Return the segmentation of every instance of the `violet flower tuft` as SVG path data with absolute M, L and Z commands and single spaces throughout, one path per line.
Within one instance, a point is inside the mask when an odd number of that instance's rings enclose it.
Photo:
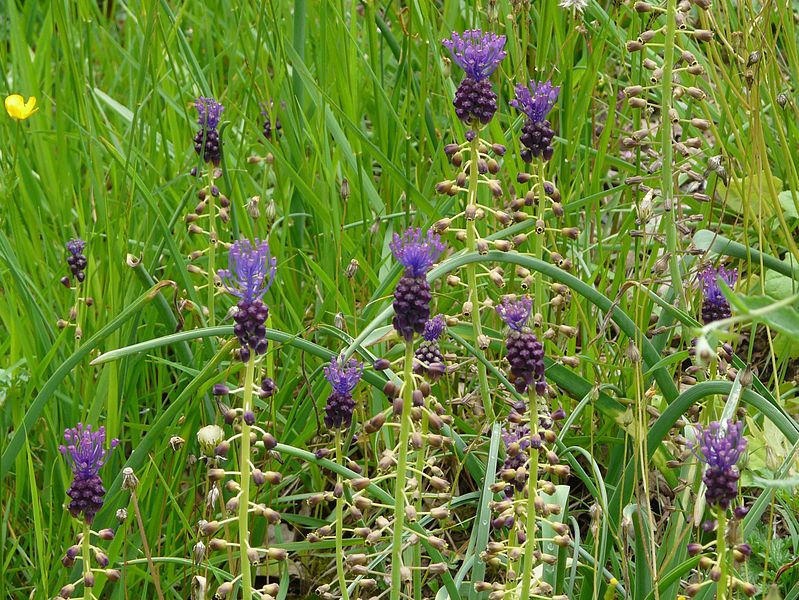
M 363 375 L 363 364 L 355 359 L 351 359 L 345 362 L 343 358 L 339 359 L 334 357 L 324 369 L 325 376 L 333 389 L 327 400 L 325 411 L 325 425 L 329 428 L 347 428 L 351 425 L 355 404 L 352 393 Z

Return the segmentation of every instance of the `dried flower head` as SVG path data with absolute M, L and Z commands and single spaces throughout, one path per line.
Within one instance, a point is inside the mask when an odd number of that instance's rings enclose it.
M 82 513 L 86 523 L 91 523 L 98 511 L 102 508 L 105 491 L 99 473 L 100 468 L 106 463 L 109 452 L 105 447 L 106 436 L 104 427 L 100 427 L 97 431 L 92 431 L 91 425 L 85 425 L 79 423 L 73 428 L 66 429 L 64 433 L 66 444 L 59 446 L 59 450 L 67 459 L 73 473 L 73 481 L 67 493 L 72 499 L 69 505 L 69 509 L 72 515 L 77 517 Z M 118 439 L 111 439 L 110 444 L 110 450 L 119 444 Z

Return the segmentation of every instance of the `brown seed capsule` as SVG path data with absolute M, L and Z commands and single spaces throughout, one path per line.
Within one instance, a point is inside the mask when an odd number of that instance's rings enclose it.
M 693 35 L 698 41 L 703 42 L 708 42 L 712 40 L 714 36 L 714 32 L 707 30 L 702 30 L 698 29 L 693 31 Z
M 628 52 L 636 52 L 641 50 L 644 48 L 644 44 L 636 40 L 631 40 L 626 43 L 626 48 Z

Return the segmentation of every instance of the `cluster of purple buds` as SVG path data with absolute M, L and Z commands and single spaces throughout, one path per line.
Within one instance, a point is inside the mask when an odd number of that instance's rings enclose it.
M 204 162 L 219 166 L 221 159 L 221 139 L 217 130 L 224 107 L 213 98 L 198 97 L 194 103 L 198 113 L 198 122 L 200 128 L 194 138 L 195 152 L 202 157 Z
M 547 391 L 547 384 L 545 378 L 544 349 L 542 345 L 537 338 L 527 326 L 532 310 L 532 301 L 528 296 L 514 300 L 505 298 L 496 310 L 502 319 L 510 328 L 506 338 L 507 358 L 510 365 L 511 381 L 518 393 L 522 394 L 526 392 L 531 384 L 535 383 L 535 390 L 538 395 L 544 395 Z
M 85 241 L 79 238 L 70 240 L 66 244 L 66 248 L 68 252 L 67 261 L 71 274 L 79 282 L 85 281 L 85 270 L 87 266 L 87 259 L 83 252 L 85 248 Z M 70 286 L 70 279 L 66 276 L 60 280 L 66 286 Z
M 257 239 L 252 243 L 247 239 L 234 242 L 229 251 L 229 268 L 217 271 L 226 290 L 240 299 L 233 317 L 235 322 L 234 332 L 240 343 L 240 357 L 243 362 L 247 362 L 253 352 L 259 356 L 267 351 L 267 344 L 265 323 L 268 317 L 268 308 L 262 298 L 272 284 L 276 269 L 276 259 L 271 256 L 268 243 Z
M 531 162 L 533 157 L 540 157 L 546 161 L 552 158 L 554 150 L 552 143 L 554 132 L 547 116 L 557 101 L 561 87 L 552 85 L 551 81 L 542 82 L 530 81 L 529 87 L 519 83 L 515 88 L 516 98 L 510 101 L 511 105 L 527 116 L 520 139 L 524 147 L 521 152 L 522 159 L 526 162 Z
M 738 275 L 737 269 L 733 269 L 727 270 L 723 265 L 719 268 L 707 267 L 699 276 L 702 282 L 703 290 L 703 302 L 701 311 L 703 324 L 708 324 L 715 321 L 731 317 L 731 312 L 729 303 L 722 293 L 717 280 L 720 279 L 729 287 L 733 287 L 737 281 Z
M 97 512 L 102 508 L 106 491 L 99 475 L 99 470 L 107 460 L 109 452 L 105 447 L 106 436 L 104 427 L 100 427 L 97 431 L 92 431 L 91 425 L 85 425 L 78 423 L 75 427 L 64 430 L 64 438 L 67 444 L 59 446 L 59 450 L 67 459 L 73 473 L 73 480 L 67 492 L 68 496 L 72 499 L 69 505 L 70 512 L 74 517 L 78 517 L 82 514 L 85 522 L 91 524 Z M 118 445 L 118 439 L 111 439 L 110 444 L 111 450 Z
M 445 244 L 441 242 L 440 237 L 431 230 L 423 234 L 421 229 L 411 227 L 401 235 L 395 233 L 390 248 L 394 257 L 406 268 L 395 289 L 393 306 L 395 314 L 393 321 L 394 328 L 407 343 L 411 341 L 415 333 L 423 334 L 430 313 L 431 290 L 425 275 L 445 250 Z
M 324 420 L 327 427 L 331 429 L 342 428 L 347 428 L 351 425 L 355 404 L 352 393 L 363 375 L 363 364 L 354 359 L 346 361 L 342 358 L 338 359 L 334 357 L 324 369 L 325 376 L 332 387 L 332 391 L 327 400 Z
M 273 135 L 279 135 L 282 128 L 281 120 L 275 116 L 274 123 L 272 122 L 269 111 L 263 104 L 262 106 L 261 115 L 265 120 L 263 126 L 263 136 L 270 141 L 273 139 Z M 270 111 L 274 106 L 274 102 L 270 100 L 269 107 Z
M 468 126 L 476 122 L 487 125 L 497 110 L 497 97 L 488 79 L 508 53 L 504 49 L 506 38 L 492 33 L 484 33 L 478 29 L 464 31 L 462 35 L 453 32 L 450 39 L 446 39 L 441 42 L 449 51 L 455 63 L 464 70 L 465 76 L 457 89 L 453 104 L 458 118 Z
M 443 316 L 439 314 L 427 321 L 422 334 L 423 340 L 419 345 L 415 352 L 415 356 L 414 371 L 419 374 L 424 373 L 434 381 L 446 373 L 446 366 L 444 357 L 439 346 L 439 340 L 441 336 L 446 328 L 446 322 Z
M 742 435 L 743 422 L 732 423 L 727 421 L 725 428 L 721 423 L 714 421 L 707 427 L 697 426 L 697 440 L 694 450 L 695 454 L 706 466 L 703 478 L 706 488 L 706 501 L 712 506 L 717 506 L 724 510 L 728 509 L 732 502 L 737 496 L 740 473 L 736 465 L 747 447 L 747 439 Z

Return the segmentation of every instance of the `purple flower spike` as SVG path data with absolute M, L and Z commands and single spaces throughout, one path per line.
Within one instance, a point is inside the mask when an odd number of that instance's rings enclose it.
M 707 487 L 706 496 L 707 502 L 711 505 L 716 505 L 726 510 L 737 496 L 740 473 L 736 465 L 747 446 L 747 440 L 742 433 L 743 426 L 742 422 L 731 423 L 727 422 L 724 428 L 720 422 L 713 421 L 707 428 L 697 425 L 697 441 L 694 448 L 694 454 L 708 466 L 703 476 L 703 480 Z
M 421 229 L 412 227 L 404 232 L 402 236 L 394 234 L 393 239 L 389 246 L 394 256 L 406 268 L 406 275 L 413 277 L 420 277 L 426 274 L 444 251 L 446 247 L 437 234 L 430 230 L 424 236 Z
M 325 411 L 325 423 L 328 428 L 347 428 L 351 425 L 355 404 L 352 393 L 363 375 L 363 364 L 353 358 L 344 363 L 344 359 L 338 359 L 334 357 L 324 369 L 324 373 L 333 390 L 327 400 Z
M 69 509 L 72 515 L 76 517 L 82 514 L 87 523 L 91 523 L 98 511 L 102 508 L 104 495 L 106 491 L 98 474 L 101 467 L 106 463 L 110 450 L 106 450 L 105 446 L 106 436 L 104 427 L 100 427 L 97 431 L 92 431 L 91 426 L 78 423 L 76 427 L 64 430 L 64 438 L 67 444 L 59 446 L 59 450 L 67 459 L 73 473 L 73 481 L 67 493 L 72 499 L 69 505 Z M 119 443 L 117 439 L 112 439 L 110 443 L 110 449 L 115 448 Z
M 250 302 L 263 296 L 268 290 L 272 283 L 276 270 L 276 259 L 270 255 L 269 245 L 267 241 L 261 241 L 256 238 L 254 244 L 245 239 L 234 242 L 229 251 L 229 264 L 228 269 L 221 269 L 217 271 L 226 290 L 233 295 Z
M 527 323 L 530 317 L 532 310 L 532 300 L 528 297 L 524 297 L 516 300 L 505 298 L 502 303 L 496 308 L 497 312 L 505 323 L 512 329 L 516 331 L 521 331 Z
M 522 84 L 517 84 L 515 87 L 516 98 L 508 103 L 525 114 L 533 123 L 539 123 L 545 120 L 557 101 L 560 90 L 560 86 L 553 86 L 551 81 L 541 82 L 531 80 L 528 87 Z
M 74 256 L 78 256 L 82 254 L 85 247 L 86 242 L 79 238 L 69 240 L 66 244 L 66 249 Z
M 256 239 L 254 244 L 245 239 L 234 242 L 229 251 L 229 269 L 219 269 L 218 273 L 226 290 L 233 295 L 240 298 L 234 318 L 234 332 L 240 343 L 240 357 L 243 362 L 248 362 L 252 350 L 259 355 L 265 354 L 267 346 L 265 323 L 268 317 L 268 306 L 261 300 L 273 282 L 276 270 L 276 259 L 270 255 L 268 242 Z
M 726 318 L 731 316 L 730 306 L 727 300 L 722 293 L 718 283 L 719 278 L 723 281 L 730 287 L 734 286 L 738 277 L 738 269 L 732 269 L 728 270 L 723 266 L 717 268 L 709 267 L 700 273 L 699 277 L 702 282 L 704 298 L 702 308 L 702 319 L 705 324 Z
M 213 98 L 209 97 L 198 97 L 195 102 L 195 107 L 198 113 L 198 124 L 202 127 L 208 130 L 215 130 L 218 126 L 224 107 Z
M 66 248 L 69 253 L 67 257 L 67 261 L 71 274 L 80 282 L 85 281 L 85 270 L 88 264 L 86 256 L 83 253 L 85 248 L 86 242 L 79 238 L 69 240 L 66 244 Z M 69 287 L 69 279 L 65 277 L 62 281 Z
M 362 377 L 364 367 L 362 363 L 354 359 L 344 362 L 343 359 L 338 359 L 334 357 L 330 359 L 330 364 L 324 368 L 324 373 L 326 378 L 336 393 L 344 395 L 351 394 Z
M 488 77 L 495 71 L 499 64 L 508 54 L 504 49 L 506 38 L 490 32 L 484 33 L 479 29 L 464 31 L 462 35 L 453 32 L 450 39 L 446 39 L 441 42 L 449 51 L 455 63 L 462 68 L 468 77 L 476 81 L 480 81 Z
M 439 314 L 427 321 L 424 328 L 423 337 L 426 341 L 431 342 L 438 340 L 446 327 L 446 322 L 443 315 Z

